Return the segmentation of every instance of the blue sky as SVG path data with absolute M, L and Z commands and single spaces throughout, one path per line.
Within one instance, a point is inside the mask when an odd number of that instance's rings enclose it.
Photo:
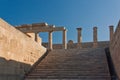
M 46 22 L 49 24 L 53 24 L 57 26 L 63 26 L 67 28 L 68 29 L 67 36 L 67 40 L 72 40 L 75 42 L 77 42 L 77 32 L 76 28 L 78 27 L 82 27 L 83 31 L 82 29 L 83 42 L 89 42 L 93 40 L 93 36 L 92 38 L 93 32 L 93 27 L 96 26 L 98 27 L 98 40 L 101 41 L 109 40 L 109 30 L 108 26 L 110 25 L 114 25 L 116 27 L 117 24 L 120 18 L 120 0 L 0 0 L 0 17 L 7 21 L 9 23 L 13 25 L 29 24 L 41 22 Z M 62 32 L 54 32 L 53 35 L 53 42 L 56 43 L 62 43 Z M 41 38 L 42 36 L 43 42 L 47 42 L 48 40 L 48 33 L 40 33 Z

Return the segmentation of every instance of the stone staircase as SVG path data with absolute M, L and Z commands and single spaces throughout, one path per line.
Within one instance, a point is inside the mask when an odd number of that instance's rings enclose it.
M 62 49 L 58 50 L 54 50 L 48 53 L 48 55 L 33 69 L 26 77 L 25 75 L 25 80 L 111 80 L 107 63 L 107 61 L 104 49 L 102 48 L 87 48 L 85 49 L 70 49 L 64 50 Z

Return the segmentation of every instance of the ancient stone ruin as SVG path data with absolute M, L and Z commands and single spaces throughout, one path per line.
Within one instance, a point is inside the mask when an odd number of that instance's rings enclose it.
M 119 56 L 120 48 L 120 21 L 115 31 L 113 26 L 109 26 L 110 36 L 110 41 L 98 41 L 97 31 L 97 27 L 93 27 L 93 42 L 82 42 L 82 28 L 80 28 L 80 27 L 76 29 L 77 33 L 77 43 L 75 43 L 71 40 L 70 39 L 67 43 L 67 30 L 65 27 L 61 27 L 53 25 L 50 25 L 46 23 L 41 23 L 27 24 L 18 26 L 14 26 L 14 27 L 9 24 L 2 19 L 0 19 L 0 80 L 119 80 L 120 78 L 120 54 Z M 54 31 L 61 31 L 63 35 L 62 42 L 62 44 L 53 44 L 52 39 L 52 35 Z M 41 32 L 48 32 L 48 43 L 43 43 L 42 40 L 38 34 Z

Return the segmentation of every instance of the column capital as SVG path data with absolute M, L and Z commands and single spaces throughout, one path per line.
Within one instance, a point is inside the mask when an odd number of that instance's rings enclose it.
M 48 32 L 51 33 L 54 31 L 52 30 L 50 31 Z
M 78 30 L 82 30 L 82 28 L 75 28 Z
M 69 31 L 66 29 L 62 30 L 65 31 Z
M 111 25 L 110 24 L 109 28 L 113 28 L 115 26 Z
M 97 29 L 96 25 L 94 28 L 93 26 L 93 29 Z
M 38 34 L 40 32 L 35 32 L 35 34 Z

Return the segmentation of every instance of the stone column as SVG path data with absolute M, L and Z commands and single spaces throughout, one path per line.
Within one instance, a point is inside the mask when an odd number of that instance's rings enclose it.
M 38 42 L 38 37 L 39 35 L 37 31 L 35 34 L 35 41 Z
M 93 30 L 93 46 L 94 48 L 98 47 L 98 43 L 97 36 L 97 27 L 94 27 Z
M 110 42 L 112 40 L 114 32 L 114 26 L 110 25 L 112 26 L 109 26 L 110 34 Z
M 49 34 L 49 46 L 48 44 L 49 50 L 51 50 L 53 49 L 52 40 L 52 31 L 50 31 Z
M 78 34 L 78 42 L 77 46 L 78 48 L 82 48 L 82 44 L 81 46 L 82 40 L 82 35 L 81 34 L 82 28 L 77 28 Z
M 67 49 L 67 48 L 66 37 L 67 39 L 66 34 L 67 30 L 65 30 L 67 29 L 63 30 L 63 49 Z

